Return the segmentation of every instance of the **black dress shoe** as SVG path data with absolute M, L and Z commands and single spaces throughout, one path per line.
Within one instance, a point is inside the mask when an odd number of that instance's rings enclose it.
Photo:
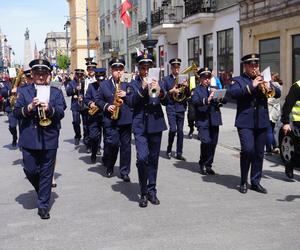
M 56 188 L 57 187 L 57 183 L 52 183 L 51 186 L 52 188 Z
M 91 163 L 94 163 L 92 164 L 96 163 L 96 159 L 97 159 L 96 155 L 92 154 L 91 157 Z
M 147 202 L 147 197 L 144 195 L 143 194 L 140 198 L 139 202 L 139 206 L 143 208 L 146 207 L 147 207 L 148 201 Z
M 167 159 L 171 159 L 171 152 L 166 152 L 166 155 Z
M 207 173 L 204 167 L 205 166 L 200 165 L 199 171 L 201 175 L 207 175 Z
M 251 184 L 251 190 L 252 190 L 256 191 L 260 193 L 267 194 L 267 190 L 262 186 L 259 184 Z
M 215 175 L 216 174 L 214 170 L 213 171 L 211 167 L 206 167 L 206 173 L 209 175 Z
M 147 197 L 148 200 L 154 205 L 159 205 L 160 203 L 160 202 L 157 197 L 156 194 L 152 195 L 148 194 Z
M 293 179 L 294 177 L 293 168 L 288 166 L 285 166 L 285 173 L 288 178 Z
M 247 193 L 248 187 L 247 188 L 247 183 L 245 184 L 241 184 L 239 188 L 239 192 L 244 194 Z
M 74 143 L 77 147 L 79 145 L 80 139 L 81 138 L 75 138 L 75 143 Z
M 130 178 L 129 175 L 121 175 L 121 180 L 122 178 L 124 182 L 130 182 Z
M 113 169 L 110 169 L 108 168 L 106 173 L 108 178 L 111 178 L 113 175 Z
M 48 211 L 46 210 L 48 209 L 40 208 L 38 210 L 38 215 L 39 215 L 41 219 L 49 219 L 50 217 L 50 215 Z
M 97 156 L 101 156 L 101 149 L 99 147 L 96 154 Z
M 186 161 L 186 158 L 181 155 L 177 155 L 176 158 L 176 159 L 184 161 Z
M 18 141 L 14 140 L 12 142 L 12 147 L 16 147 L 17 146 L 17 142 Z

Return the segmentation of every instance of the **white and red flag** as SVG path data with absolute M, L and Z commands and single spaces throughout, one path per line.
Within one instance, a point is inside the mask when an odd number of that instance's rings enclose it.
M 131 27 L 132 24 L 130 15 L 129 14 L 128 9 L 129 11 L 132 7 L 132 5 L 130 1 L 128 0 L 122 0 L 122 3 L 120 7 L 120 17 L 122 21 L 126 27 L 127 28 Z

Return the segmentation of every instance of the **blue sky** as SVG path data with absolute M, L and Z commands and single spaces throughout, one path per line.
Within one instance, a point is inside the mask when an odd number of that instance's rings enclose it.
M 16 57 L 16 63 L 19 63 L 23 61 L 24 40 L 24 34 L 27 26 L 30 32 L 30 38 L 32 51 L 36 42 L 38 50 L 44 49 L 44 41 L 47 33 L 53 31 L 60 32 L 64 31 L 63 27 L 69 14 L 68 4 L 67 0 L 0 0 L 0 27 L 2 32 L 7 36 L 8 44 L 11 45 Z

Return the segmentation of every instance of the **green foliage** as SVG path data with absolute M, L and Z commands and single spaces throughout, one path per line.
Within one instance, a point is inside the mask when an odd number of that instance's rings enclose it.
M 58 55 L 57 58 L 57 65 L 60 69 L 67 70 L 68 67 L 70 63 L 70 58 L 66 55 Z

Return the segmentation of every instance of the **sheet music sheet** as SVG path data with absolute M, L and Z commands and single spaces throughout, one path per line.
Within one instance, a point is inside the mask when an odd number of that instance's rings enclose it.
M 271 76 L 271 72 L 270 67 L 267 67 L 267 68 L 263 70 L 262 74 L 264 81 L 270 82 L 272 80 Z
M 159 79 L 160 68 L 150 68 L 149 71 L 148 75 L 146 79 L 146 80 L 148 83 L 149 84 L 153 81 L 151 80 L 155 80 L 158 81 Z
M 38 98 L 40 102 L 45 102 L 49 103 L 50 97 L 50 86 L 48 85 L 36 85 L 37 95 L 36 97 Z
M 225 97 L 227 89 L 219 89 L 215 91 L 213 95 L 213 99 L 220 99 Z

